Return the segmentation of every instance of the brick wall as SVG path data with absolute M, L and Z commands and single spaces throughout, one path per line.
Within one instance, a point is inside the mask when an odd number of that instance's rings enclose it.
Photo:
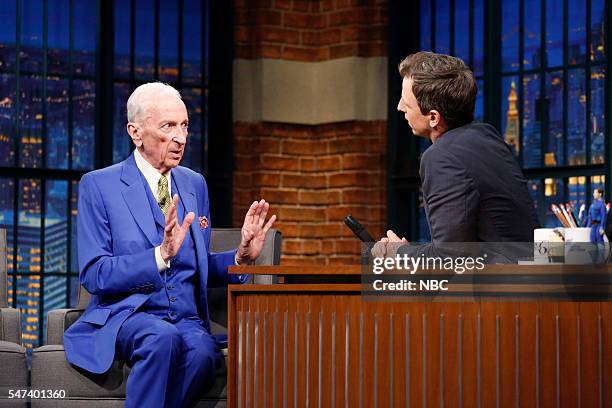
M 234 122 L 234 136 L 233 219 L 236 226 L 240 226 L 247 208 L 254 199 L 264 198 L 270 202 L 272 211 L 278 215 L 276 226 L 284 235 L 282 264 L 298 264 L 346 264 L 359 262 L 360 243 L 343 224 L 342 219 L 350 213 L 363 223 L 376 237 L 381 236 L 386 226 L 386 176 L 385 172 L 386 122 L 382 120 L 367 121 L 356 120 L 318 125 L 307 125 L 264 122 Z M 235 58 L 247 59 L 266 58 L 313 62 L 351 56 L 369 57 L 386 55 L 386 10 L 383 1 L 249 1 L 235 0 Z
M 377 0 L 292 0 L 235 0 L 235 57 L 250 59 L 259 57 L 301 61 L 320 61 L 351 56 L 359 56 L 366 57 L 387 55 L 386 43 L 387 17 L 386 1 Z

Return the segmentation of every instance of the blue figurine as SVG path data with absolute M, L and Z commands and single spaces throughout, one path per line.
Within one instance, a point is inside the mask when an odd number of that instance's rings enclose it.
M 596 188 L 593 193 L 593 201 L 589 208 L 588 215 L 583 225 L 585 227 L 591 227 L 590 238 L 591 243 L 598 244 L 603 244 L 604 240 L 603 236 L 604 232 L 603 225 L 605 224 L 607 213 L 607 209 L 605 204 L 603 201 L 603 190 L 599 188 Z M 583 209 L 581 208 L 581 214 Z

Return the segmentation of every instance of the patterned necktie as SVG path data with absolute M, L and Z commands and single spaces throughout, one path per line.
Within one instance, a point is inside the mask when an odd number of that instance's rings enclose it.
M 161 175 L 161 176 L 158 182 L 158 203 L 164 215 L 166 215 L 170 207 L 171 201 L 170 195 L 168 189 L 168 180 L 165 175 Z

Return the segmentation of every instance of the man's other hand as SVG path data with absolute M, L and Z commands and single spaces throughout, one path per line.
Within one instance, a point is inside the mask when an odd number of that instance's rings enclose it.
M 399 243 L 405 244 L 409 242 L 405 238 L 401 238 L 391 230 L 387 230 L 387 236 L 381 238 L 374 246 L 371 251 L 373 257 L 377 258 L 394 257 L 399 247 Z
M 195 219 L 195 215 L 193 212 L 189 212 L 184 218 L 182 225 L 179 226 L 177 214 L 178 195 L 175 194 L 173 198 L 169 209 L 165 219 L 164 238 L 160 249 L 161 255 L 164 261 L 167 262 L 177 254 L 182 244 L 190 226 Z
M 262 200 L 253 202 L 250 207 L 245 217 L 241 232 L 241 241 L 237 251 L 236 258 L 237 264 L 250 264 L 254 262 L 260 254 L 264 243 L 266 234 L 276 220 L 276 215 L 272 215 L 269 220 L 265 222 L 269 208 L 269 204 L 263 198 Z

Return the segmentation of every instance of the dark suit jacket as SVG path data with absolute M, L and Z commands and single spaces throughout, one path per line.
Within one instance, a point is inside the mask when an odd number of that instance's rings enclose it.
M 533 230 L 539 226 L 525 179 L 513 153 L 494 127 L 487 124 L 474 122 L 445 133 L 423 153 L 420 168 L 425 207 L 433 245 L 446 242 L 529 242 L 533 240 Z

